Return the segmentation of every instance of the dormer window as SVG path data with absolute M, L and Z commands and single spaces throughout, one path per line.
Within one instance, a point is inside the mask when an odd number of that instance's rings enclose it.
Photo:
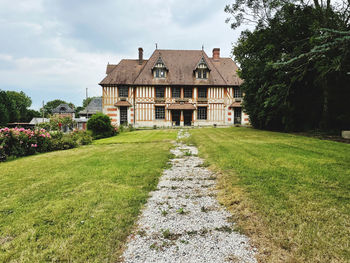
M 206 69 L 198 69 L 197 72 L 197 78 L 200 79 L 207 79 L 208 77 L 208 70 Z
M 159 55 L 159 57 L 152 69 L 154 78 L 166 78 L 168 69 L 167 68 L 161 57 Z
M 195 75 L 197 79 L 208 79 L 209 73 L 209 68 L 204 58 L 203 56 L 197 65 L 195 71 Z
M 155 68 L 155 78 L 164 78 L 166 77 L 166 73 L 165 69 L 161 68 L 157 68 L 156 70 Z

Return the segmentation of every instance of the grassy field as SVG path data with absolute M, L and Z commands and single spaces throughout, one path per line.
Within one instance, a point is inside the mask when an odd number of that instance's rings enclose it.
M 192 137 L 188 140 L 199 147 L 200 155 L 205 158 L 211 168 L 222 174 L 219 181 L 220 192 L 219 200 L 229 208 L 238 224 L 238 228 L 250 236 L 259 249 L 261 262 L 350 262 L 350 145 L 293 135 L 263 131 L 245 128 L 233 128 L 219 129 L 210 128 L 191 130 Z
M 137 132 L 123 133 L 115 137 L 98 141 L 93 145 L 65 151 L 54 152 L 32 156 L 0 164 L 0 262 L 115 262 L 120 253 L 123 242 L 129 233 L 141 207 L 146 201 L 149 191 L 155 188 L 159 177 L 169 158 L 170 141 L 176 139 L 176 131 L 156 131 Z

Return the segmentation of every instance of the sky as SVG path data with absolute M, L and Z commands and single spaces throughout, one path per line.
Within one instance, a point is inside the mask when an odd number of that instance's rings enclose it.
M 33 101 L 31 109 L 39 109 L 44 101 L 61 99 L 79 106 L 86 95 L 86 87 L 90 96 L 101 96 L 103 90 L 98 84 L 105 76 L 106 63 L 117 64 L 123 58 L 138 59 L 138 48 L 142 47 L 144 51 L 144 58 L 148 59 L 153 52 L 157 43 L 159 49 L 202 49 L 202 44 L 207 54 L 211 57 L 213 48 L 221 48 L 221 57 L 230 57 L 232 46 L 237 40 L 240 34 L 240 30 L 232 30 L 225 20 L 228 16 L 224 11 L 225 5 L 231 1 L 214 0 L 98 0 L 0 0 L 0 89 L 5 90 L 24 91 Z

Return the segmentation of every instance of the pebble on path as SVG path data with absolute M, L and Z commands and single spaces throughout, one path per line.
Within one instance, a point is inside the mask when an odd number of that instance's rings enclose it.
M 255 255 L 257 250 L 250 246 L 248 238 L 234 230 L 234 224 L 230 219 L 230 214 L 218 202 L 215 197 L 216 192 L 215 188 L 216 184 L 215 175 L 203 166 L 203 160 L 197 156 L 198 152 L 197 148 L 177 142 L 175 149 L 171 150 L 175 157 L 171 161 L 172 167 L 164 172 L 158 183 L 157 190 L 152 193 L 138 220 L 135 232 L 128 237 L 127 246 L 121 259 L 126 263 L 157 262 L 161 263 L 172 262 L 190 263 L 203 262 L 233 262 L 256 263 Z M 178 139 L 190 136 L 185 130 L 179 130 Z

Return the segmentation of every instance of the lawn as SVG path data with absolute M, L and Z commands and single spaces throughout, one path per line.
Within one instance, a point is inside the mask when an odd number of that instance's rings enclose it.
M 205 158 L 210 168 L 221 173 L 219 184 L 220 191 L 219 198 L 221 202 L 229 208 L 238 224 L 237 228 L 250 236 L 260 252 L 259 258 L 261 262 L 350 262 L 350 145 L 289 134 L 277 133 L 244 128 L 208 128 L 191 130 L 192 137 L 188 140 L 199 147 L 200 155 Z
M 115 137 L 96 141 L 95 145 L 86 146 L 71 150 L 54 152 L 27 157 L 0 164 L 0 262 L 115 262 L 120 254 L 125 239 L 130 232 L 142 205 L 146 202 L 149 191 L 155 189 L 159 177 L 170 157 L 169 150 L 171 146 L 170 142 L 176 138 L 176 131 L 161 130 L 163 131 L 131 132 L 123 133 Z

